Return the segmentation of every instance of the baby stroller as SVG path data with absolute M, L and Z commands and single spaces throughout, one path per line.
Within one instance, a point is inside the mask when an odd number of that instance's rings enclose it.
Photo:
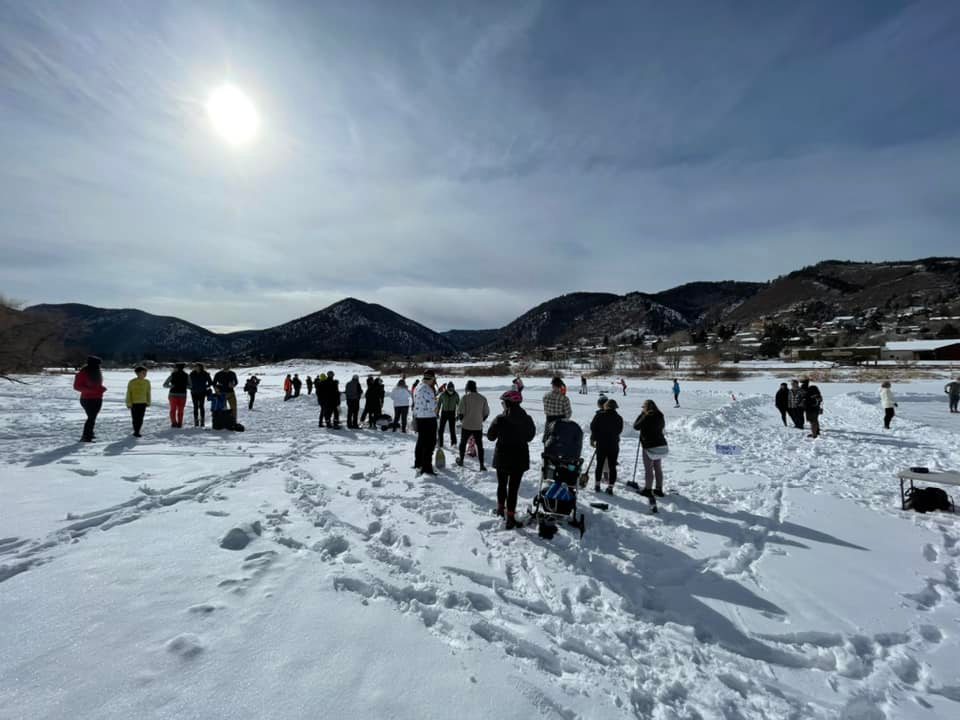
M 529 512 L 531 519 L 536 519 L 538 524 L 538 535 L 550 540 L 555 534 L 558 522 L 566 519 L 568 523 L 579 530 L 581 538 L 585 530 L 584 514 L 577 515 L 577 497 L 578 479 L 583 463 L 582 452 L 583 432 L 578 423 L 568 420 L 556 420 L 548 425 L 542 456 L 543 464 L 540 485 Z

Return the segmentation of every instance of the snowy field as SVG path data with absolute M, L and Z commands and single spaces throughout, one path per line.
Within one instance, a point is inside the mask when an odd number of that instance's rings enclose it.
M 69 376 L 44 376 L 0 388 L 0 718 L 126 719 L 475 718 L 844 718 L 854 720 L 960 718 L 960 517 L 902 512 L 894 473 L 903 466 L 960 469 L 960 416 L 948 414 L 941 380 L 895 385 L 900 405 L 893 431 L 883 431 L 875 385 L 822 384 L 826 412 L 819 441 L 782 426 L 771 400 L 779 380 L 758 377 L 742 382 L 684 382 L 680 409 L 673 409 L 667 381 L 632 380 L 621 409 L 629 427 L 647 396 L 656 400 L 668 416 L 667 496 L 653 516 L 644 499 L 621 488 L 606 512 L 591 509 L 592 488 L 581 495 L 588 529 L 582 540 L 565 528 L 547 542 L 532 529 L 504 532 L 494 517 L 495 474 L 451 465 L 431 480 L 413 477 L 413 434 L 319 430 L 313 396 L 282 402 L 281 380 L 286 371 L 315 374 L 332 366 L 267 367 L 254 411 L 239 410 L 246 433 L 169 428 L 162 374 L 152 373 L 154 396 L 141 440 L 133 439 L 123 397 L 128 374 L 111 372 L 95 445 L 77 444 L 83 415 Z M 220 540 L 234 527 L 259 522 L 262 534 L 241 550 L 221 549 Z M 621 444 L 621 478 L 633 474 L 637 434 L 628 429 Z M 529 381 L 525 404 L 541 429 L 543 378 Z M 580 396 L 570 382 L 576 419 L 587 424 L 597 395 Z M 509 378 L 476 378 L 494 408 Z M 520 491 L 525 508 L 537 482 L 532 470 Z M 716 443 L 740 446 L 741 456 L 717 456 Z M 342 385 L 354 368 L 334 364 Z

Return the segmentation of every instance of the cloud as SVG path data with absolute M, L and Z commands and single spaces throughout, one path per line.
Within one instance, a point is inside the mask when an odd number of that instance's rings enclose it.
M 0 211 L 4 218 L 0 290 L 34 302 L 67 300 L 175 314 L 205 326 L 266 327 L 316 310 L 349 295 L 390 307 L 434 328 L 498 326 L 549 297 L 572 291 L 653 291 L 697 279 L 765 279 L 827 257 L 881 259 L 956 253 L 960 103 L 950 72 L 960 63 L 960 5 L 953 3 L 801 3 L 788 7 L 642 2 L 429 4 L 430 13 L 411 6 L 370 1 L 327 7 L 208 3 L 8 4 L 0 7 Z M 202 109 L 209 90 L 226 79 L 244 88 L 261 106 L 261 141 L 239 153 L 215 140 Z

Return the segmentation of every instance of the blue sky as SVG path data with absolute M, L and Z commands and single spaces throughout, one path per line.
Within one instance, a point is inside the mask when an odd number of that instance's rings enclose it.
M 383 304 L 437 329 L 499 326 L 546 298 L 570 291 L 655 291 L 693 280 L 764 280 L 822 259 L 897 259 L 960 254 L 960 2 L 711 1 L 373 2 L 139 2 L 0 2 L 0 245 L 0 293 L 33 303 L 71 301 L 173 314 L 212 328 L 267 327 L 316 310 L 348 295 Z M 214 134 L 204 108 L 210 92 L 225 81 L 244 90 L 258 107 L 262 125 L 255 143 L 233 148 Z

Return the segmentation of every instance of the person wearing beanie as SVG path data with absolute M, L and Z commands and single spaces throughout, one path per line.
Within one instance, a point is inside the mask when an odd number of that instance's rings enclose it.
M 617 412 L 618 406 L 617 402 L 611 399 L 606 402 L 603 409 L 595 414 L 590 426 L 591 434 L 591 444 L 596 450 L 595 491 L 600 492 L 604 464 L 608 469 L 608 483 L 606 489 L 607 495 L 612 495 L 617 478 L 617 465 L 619 453 L 619 442 L 623 427 L 623 419 Z
M 174 370 L 163 383 L 163 387 L 169 389 L 170 420 L 172 428 L 182 428 L 184 414 L 190 383 L 190 377 L 185 371 L 185 363 L 180 362 L 175 364 Z
M 457 447 L 456 428 L 456 422 L 457 412 L 460 401 L 460 397 L 456 390 L 453 382 L 447 382 L 443 391 L 439 394 L 437 399 L 439 416 L 438 441 L 440 446 L 443 447 L 443 436 L 445 428 L 449 424 L 451 443 L 453 447 Z
M 151 403 L 151 384 L 146 378 L 147 370 L 143 365 L 139 365 L 134 369 L 136 377 L 128 382 L 126 397 L 126 405 L 131 413 L 133 432 L 134 437 L 140 438 L 146 409 Z
M 300 396 L 302 385 L 302 381 L 297 373 L 295 373 L 292 379 L 293 394 L 295 398 Z
M 879 389 L 879 393 L 881 404 L 884 410 L 884 428 L 890 430 L 891 422 L 895 415 L 895 409 L 898 405 L 895 400 L 890 381 L 884 381 Z
M 436 413 L 437 403 L 435 390 L 436 380 L 434 372 L 428 371 L 424 373 L 422 381 L 417 387 L 413 403 L 414 429 L 418 436 L 415 448 L 415 468 L 419 474 L 435 475 L 433 464 L 433 458 L 437 440 L 437 417 Z
M 504 393 L 501 397 L 503 412 L 494 419 L 487 432 L 487 439 L 496 442 L 493 461 L 493 465 L 496 470 L 498 483 L 497 496 L 497 515 L 505 518 L 507 530 L 517 527 L 515 515 L 519 489 L 523 475 L 530 467 L 529 444 L 537 434 L 534 422 L 521 406 L 522 397 L 518 391 L 511 390 Z
M 102 399 L 107 389 L 102 383 L 101 358 L 92 355 L 87 358 L 86 363 L 75 375 L 73 386 L 75 391 L 80 392 L 80 403 L 86 415 L 86 421 L 83 428 L 81 442 L 93 442 L 95 438 L 95 425 L 96 419 L 102 407 Z
M 455 461 L 457 465 L 462 466 L 466 449 L 470 438 L 474 439 L 476 446 L 480 469 L 485 472 L 483 440 L 483 424 L 489 416 L 489 406 L 485 397 L 477 392 L 477 386 L 475 380 L 469 380 L 466 384 L 465 393 L 460 402 L 457 412 L 457 416 L 461 423 L 461 437 L 459 445 L 459 456 Z

